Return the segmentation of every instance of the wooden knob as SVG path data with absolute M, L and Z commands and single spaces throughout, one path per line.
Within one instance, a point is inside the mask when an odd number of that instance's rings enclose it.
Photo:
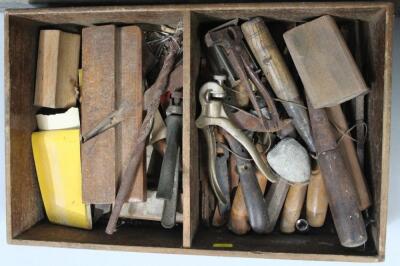
M 284 207 L 282 213 L 280 228 L 281 232 L 286 233 L 292 233 L 296 230 L 295 226 L 298 219 L 299 219 L 304 202 L 307 189 L 307 185 L 303 184 L 296 184 L 291 186 L 290 186 L 285 202 Z
M 328 208 L 328 200 L 324 183 L 322 175 L 320 170 L 318 166 L 312 172 L 312 173 L 308 187 L 307 195 L 306 208 L 306 216 L 310 226 L 315 227 L 322 227 L 324 224 Z

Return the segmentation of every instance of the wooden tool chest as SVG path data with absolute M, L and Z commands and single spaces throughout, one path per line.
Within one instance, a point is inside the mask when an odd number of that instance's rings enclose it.
M 5 20 L 6 171 L 7 189 L 7 231 L 9 243 L 14 244 L 165 253 L 288 259 L 331 260 L 363 262 L 368 261 L 383 261 L 385 253 L 390 131 L 392 31 L 393 23 L 393 6 L 389 3 L 260 3 L 256 4 L 233 4 L 95 7 L 6 10 Z M 368 133 L 366 143 L 366 177 L 371 189 L 373 204 L 371 215 L 374 221 L 368 228 L 369 240 L 364 247 L 349 250 L 341 246 L 332 228 L 332 224 L 328 223 L 316 233 L 287 235 L 276 232 L 268 235 L 249 234 L 244 236 L 237 236 L 224 229 L 208 227 L 201 224 L 201 207 L 199 153 L 200 147 L 198 130 L 194 124 L 200 107 L 198 103 L 200 52 L 205 32 L 214 26 L 235 18 L 263 17 L 272 28 L 294 22 L 303 22 L 324 15 L 331 15 L 338 21 L 344 23 L 354 20 L 360 20 L 362 24 L 362 48 L 366 66 L 362 71 L 370 89 L 367 100 L 367 115 Z M 90 231 L 75 229 L 52 224 L 47 221 L 38 186 L 31 146 L 31 133 L 36 130 L 35 114 L 38 108 L 33 105 L 39 33 L 40 29 L 56 29 L 78 33 L 86 26 L 107 24 L 128 25 L 144 23 L 176 25 L 179 21 L 183 21 L 183 132 L 182 136 L 183 180 L 183 223 L 171 230 L 166 230 L 151 221 L 137 221 L 121 226 L 116 234 L 109 236 L 104 233 L 105 224 L 99 223 Z M 228 243 L 220 247 L 214 243 Z

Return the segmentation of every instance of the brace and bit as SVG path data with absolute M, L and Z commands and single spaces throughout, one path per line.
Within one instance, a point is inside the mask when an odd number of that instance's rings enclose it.
M 215 157 L 216 159 L 216 140 L 211 126 L 218 126 L 222 128 L 235 138 L 244 148 L 248 152 L 261 173 L 273 183 L 277 181 L 279 177 L 272 170 L 269 166 L 263 159 L 250 139 L 239 129 L 232 123 L 224 109 L 223 102 L 226 93 L 223 87 L 218 82 L 206 82 L 201 88 L 199 94 L 199 99 L 202 109 L 201 113 L 196 122 L 196 126 L 201 129 L 202 129 L 205 136 L 208 148 L 208 157 L 210 181 L 211 186 L 215 193 L 218 200 L 226 205 L 228 202 L 218 182 L 216 170 Z
M 245 111 L 237 112 L 233 112 L 231 115 L 236 117 L 236 121 L 242 121 L 256 116 L 261 127 L 257 127 L 257 131 L 266 132 L 275 132 L 280 130 L 289 124 L 292 121 L 289 119 L 281 120 L 272 97 L 254 70 L 256 66 L 249 53 L 243 41 L 243 35 L 239 26 L 231 26 L 217 30 L 208 32 L 205 37 L 205 42 L 208 47 L 217 46 L 222 47 L 232 67 L 247 91 L 252 105 L 255 111 L 256 115 L 249 114 Z M 268 117 L 262 112 L 257 100 L 256 93 L 257 91 L 264 101 L 268 111 Z

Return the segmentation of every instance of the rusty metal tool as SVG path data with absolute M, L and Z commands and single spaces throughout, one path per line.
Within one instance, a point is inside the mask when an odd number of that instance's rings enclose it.
M 216 170 L 218 182 L 221 186 L 221 189 L 224 194 L 225 199 L 227 199 L 227 203 L 223 205 L 220 201 L 218 204 L 218 208 L 220 213 L 223 218 L 226 217 L 229 212 L 231 207 L 230 198 L 230 179 L 228 173 L 228 165 L 229 153 L 225 148 L 223 154 L 218 154 L 216 158 Z
M 166 145 L 166 149 L 161 167 L 160 177 L 158 185 L 157 194 L 157 198 L 163 198 L 167 200 L 170 199 L 173 193 L 175 167 L 178 156 L 178 150 L 181 145 L 182 131 L 182 92 L 175 91 L 171 96 L 170 103 L 166 111 L 167 115 L 166 121 L 167 131 Z
M 277 97 L 283 100 L 282 104 L 288 114 L 292 119 L 293 124 L 299 134 L 304 141 L 311 152 L 315 152 L 315 148 L 311 133 L 310 125 L 308 115 L 295 83 L 276 44 L 262 18 L 257 17 L 242 24 L 241 28 L 244 36 L 251 50 Z
M 245 205 L 247 210 L 249 222 L 252 229 L 254 231 L 257 233 L 265 233 L 266 224 L 268 223 L 268 218 L 266 210 L 266 206 L 264 201 L 263 194 L 255 176 L 255 170 L 251 162 L 246 158 L 249 158 L 248 154 L 240 142 L 233 137 L 229 133 L 224 132 L 224 136 L 233 152 L 234 152 L 233 156 L 236 156 L 237 164 L 237 170 L 239 174 L 240 184 L 244 199 Z
M 275 105 L 274 101 L 256 73 L 254 64 L 243 41 L 243 35 L 239 26 L 229 26 L 218 30 L 208 32 L 205 37 L 205 42 L 208 47 L 215 46 L 219 46 L 223 48 L 228 59 L 237 76 L 239 77 L 240 81 L 244 86 L 248 94 L 253 107 L 256 113 L 256 116 L 260 124 L 265 132 L 274 132 L 279 130 L 289 123 L 291 120 L 281 120 Z M 257 100 L 252 84 L 253 84 L 267 106 L 268 112 L 268 118 L 263 114 Z M 236 120 L 246 119 L 246 111 L 232 113 L 232 115 L 239 116 Z
M 249 217 L 245 202 L 244 197 L 243 191 L 241 183 L 239 183 L 233 201 L 230 214 L 229 220 L 229 224 L 228 228 L 233 232 L 238 235 L 242 235 L 248 232 L 251 228 L 249 222 Z M 255 174 L 257 178 L 258 184 L 261 190 L 262 194 L 264 194 L 268 183 L 266 178 L 256 169 Z
M 266 195 L 267 211 L 269 219 L 269 223 L 267 225 L 266 232 L 269 233 L 273 231 L 277 222 L 283 206 L 291 183 L 296 184 L 304 184 L 309 181 L 311 169 L 309 156 L 307 150 L 293 138 L 285 138 L 275 145 L 267 155 L 267 159 L 273 170 L 281 176 L 280 180 L 272 185 Z
M 271 182 L 275 182 L 278 178 L 268 165 L 261 157 L 251 140 L 229 120 L 223 106 L 223 100 L 226 94 L 224 88 L 218 82 L 206 82 L 201 88 L 199 94 L 199 99 L 202 109 L 200 116 L 196 119 L 196 126 L 201 129 L 202 129 L 207 141 L 208 149 L 208 154 L 210 177 L 210 183 L 218 199 L 224 203 L 227 202 L 219 185 L 216 177 L 215 166 L 215 159 L 216 150 L 215 137 L 210 127 L 211 126 L 218 126 L 222 128 L 239 141 L 249 154 L 254 161 L 256 165 L 260 170 Z
M 357 195 L 353 182 L 344 160 L 339 151 L 334 132 L 324 109 L 314 109 L 307 99 L 311 125 L 317 152 L 317 160 L 320 167 L 327 193 L 329 205 L 337 233 L 341 244 L 346 247 L 355 247 L 363 245 L 367 240 L 367 235 L 364 220 L 358 206 Z
M 134 174 L 136 173 L 138 165 L 141 159 L 142 152 L 145 148 L 145 142 L 151 130 L 155 112 L 157 112 L 160 101 L 160 97 L 167 87 L 168 79 L 173 68 L 176 57 L 180 50 L 179 41 L 182 37 L 182 31 L 178 30 L 174 38 L 169 41 L 167 45 L 168 53 L 164 61 L 163 66 L 156 81 L 148 90 L 154 91 L 152 99 L 147 107 L 147 112 L 140 128 L 139 134 L 137 138 L 125 173 L 121 178 L 121 183 L 115 201 L 110 218 L 107 225 L 106 230 L 106 234 L 112 234 L 115 232 L 118 219 L 122 206 L 129 194 L 132 184 L 134 181 Z
M 166 199 L 164 202 L 163 212 L 162 213 L 161 224 L 164 228 L 169 229 L 174 227 L 176 223 L 177 202 L 178 200 L 179 179 L 180 173 L 180 164 L 181 156 L 180 151 L 181 149 L 179 145 L 178 148 L 175 163 L 173 182 L 173 187 L 171 197 L 170 199 Z

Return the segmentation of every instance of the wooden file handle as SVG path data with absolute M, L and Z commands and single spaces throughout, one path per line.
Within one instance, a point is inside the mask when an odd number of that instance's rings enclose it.
M 315 109 L 308 103 L 308 108 L 310 116 L 311 125 L 318 156 L 317 160 L 321 170 L 327 192 L 329 205 L 337 233 L 341 244 L 346 247 L 355 247 L 363 245 L 367 240 L 367 235 L 365 226 L 362 215 L 358 207 L 358 196 L 351 177 L 344 160 L 337 147 L 336 139 L 331 125 L 324 109 Z
M 307 184 L 295 184 L 290 187 L 287 195 L 282 213 L 280 228 L 281 232 L 286 233 L 293 233 L 295 230 L 295 225 L 297 220 L 299 219 L 304 202 L 307 189 Z
M 248 222 L 248 216 L 247 209 L 245 204 L 244 197 L 242 189 L 240 182 L 233 201 L 233 202 L 230 214 L 229 229 L 236 234 L 242 235 L 251 230 L 250 225 Z M 264 193 L 267 185 L 267 179 L 263 176 L 259 170 L 257 170 L 256 173 L 257 180 L 262 192 Z
M 367 187 L 365 178 L 358 159 L 354 144 L 351 138 L 342 135 L 348 131 L 348 125 L 344 114 L 340 105 L 338 105 L 326 109 L 329 120 L 337 127 L 336 134 L 337 139 L 341 138 L 339 144 L 340 150 L 342 154 L 347 167 L 350 173 L 356 189 L 358 197 L 358 201 L 360 210 L 365 210 L 371 205 L 371 201 L 369 192 Z
M 325 186 L 323 182 L 323 178 L 319 166 L 317 166 L 312 172 L 312 173 L 308 187 L 307 193 L 306 208 L 306 216 L 310 226 L 315 227 L 322 227 L 325 221 L 326 216 L 328 208 L 328 201 Z

